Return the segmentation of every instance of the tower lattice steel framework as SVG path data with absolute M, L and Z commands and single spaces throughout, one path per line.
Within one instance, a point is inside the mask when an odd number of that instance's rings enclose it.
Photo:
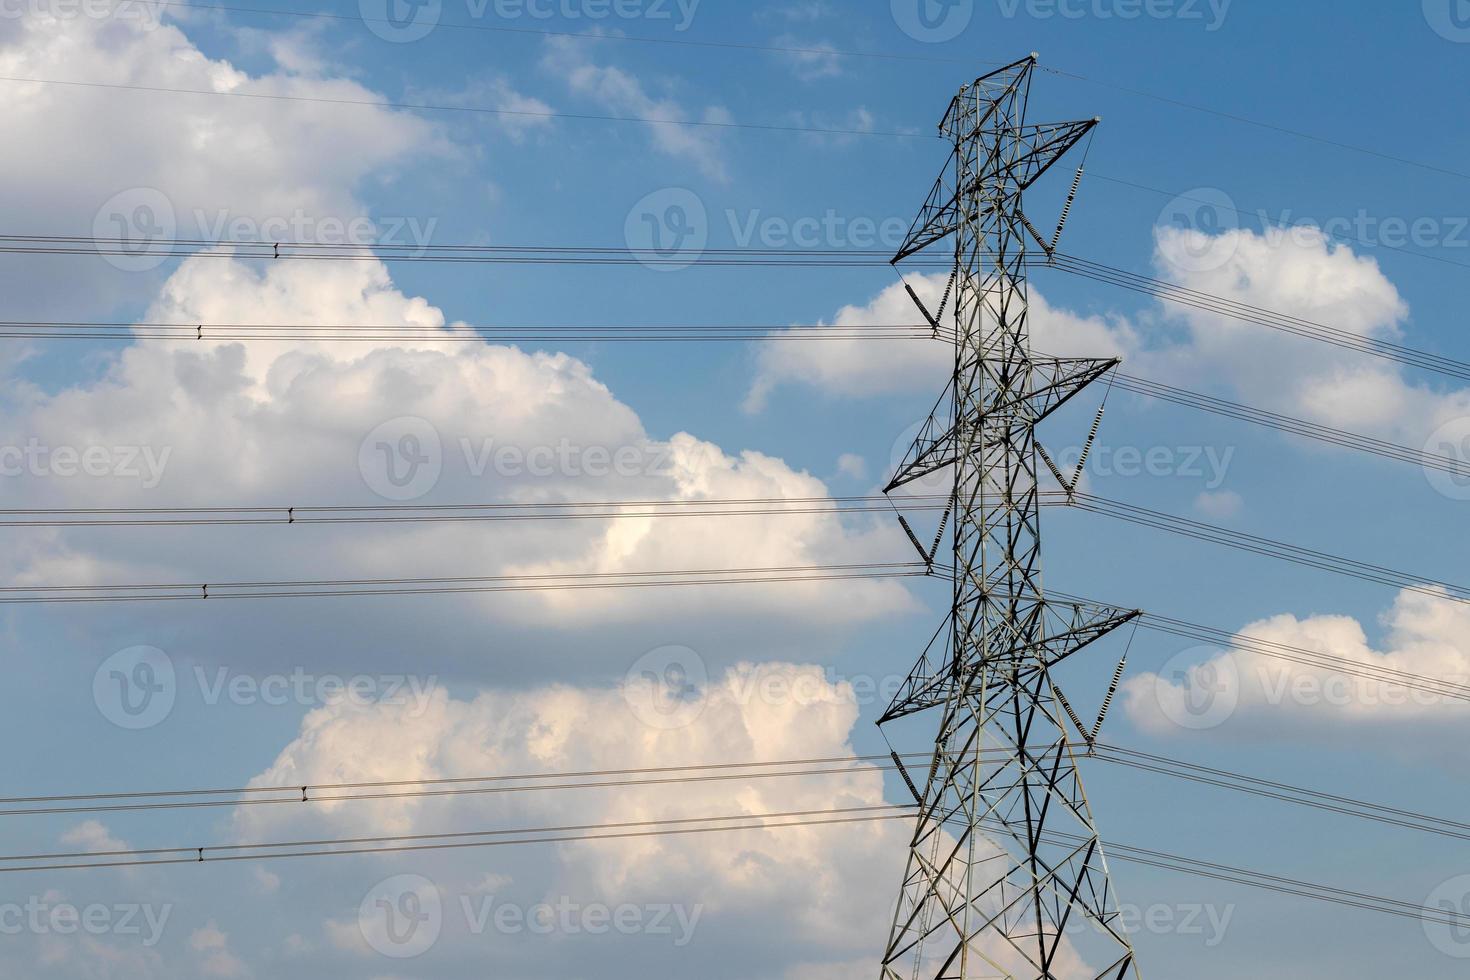
M 1034 356 L 1028 337 L 1026 271 L 1028 254 L 1053 253 L 1060 232 L 1046 240 L 1022 211 L 1022 194 L 1092 130 L 1097 120 L 1028 124 L 1026 115 L 1035 55 L 975 80 L 953 99 L 939 128 L 953 143 L 952 154 L 893 263 L 935 246 L 953 245 L 954 273 L 937 311 L 931 314 L 911 288 L 910 293 L 939 336 L 954 335 L 954 377 L 888 486 L 890 492 L 927 475 L 953 469 L 953 603 L 950 616 L 879 723 L 930 710 L 942 718 L 927 772 L 900 768 L 920 807 L 882 972 L 883 980 L 1010 978 L 1049 980 L 1137 977 L 1134 953 L 1123 931 L 1097 831 L 1077 771 L 1076 751 L 1095 741 L 1101 722 L 1085 727 L 1057 684 L 1056 666 L 1138 614 L 1122 609 L 1048 599 L 1041 588 L 1038 459 L 1070 493 L 1078 478 L 1065 479 L 1036 439 L 1036 425 L 1117 364 L 1116 360 Z M 1110 702 L 1123 668 L 1121 662 L 1102 706 Z M 933 566 L 939 538 L 925 556 Z M 941 321 L 952 303 L 952 326 Z

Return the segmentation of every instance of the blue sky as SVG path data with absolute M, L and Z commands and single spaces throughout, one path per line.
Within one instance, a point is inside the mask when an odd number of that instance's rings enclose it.
M 330 239 L 350 223 L 407 244 L 630 247 L 677 202 L 708 249 L 785 245 L 784 233 L 817 227 L 813 249 L 894 248 L 946 158 L 933 128 L 954 90 L 994 66 L 1037 51 L 1034 119 L 1100 118 L 1064 251 L 1370 337 L 1455 357 L 1470 236 L 1462 113 L 1470 29 L 1464 3 L 1059 0 L 694 2 L 293 5 L 308 16 L 126 4 L 90 12 L 38 0 L 0 16 L 7 234 L 89 237 L 142 222 L 182 238 Z M 6 606 L 0 640 L 10 680 L 6 719 L 12 796 L 590 770 L 884 752 L 873 695 L 906 672 L 943 613 L 944 584 L 909 580 L 569 593 Z M 407 503 L 803 498 L 875 494 L 944 382 L 944 349 L 922 341 L 494 345 L 459 332 L 410 343 L 1 341 L 0 447 L 103 448 L 106 473 L 67 477 L 60 462 L 4 471 L 6 508 L 380 505 L 395 499 L 372 466 L 374 445 L 432 431 L 443 473 Z M 901 869 L 906 833 L 891 823 L 684 839 L 234 865 L 0 875 L 0 962 L 6 975 L 85 977 L 308 976 L 449 977 L 491 964 L 502 977 L 687 975 L 808 980 L 872 972 Z M 889 268 L 567 266 L 174 259 L 143 270 L 101 256 L 6 256 L 0 272 L 11 320 L 468 326 L 881 323 L 912 316 Z M 884 513 L 473 525 L 6 529 L 5 586 L 732 568 L 910 560 L 907 542 Z M 1398 463 L 1114 391 L 1086 479 L 1089 492 L 1442 580 L 1463 583 L 1463 486 Z M 1311 693 L 1326 675 L 1140 630 L 1104 739 L 1125 746 L 1436 815 L 1465 806 L 1459 702 L 1393 705 L 1371 684 L 1330 705 Z M 1039 349 L 1123 357 L 1128 372 L 1464 461 L 1470 394 L 1454 381 L 1042 269 L 1031 282 Z M 1050 587 L 1413 673 L 1470 678 L 1466 607 L 1054 507 L 1044 517 Z M 832 779 L 420 802 L 9 817 L 6 853 L 80 851 L 753 813 L 901 801 L 897 781 L 868 768 Z M 1094 763 L 1083 770 L 1103 838 L 1402 900 L 1464 907 L 1470 863 L 1460 842 Z M 1470 943 L 1416 922 L 1114 862 L 1121 901 L 1146 919 L 1134 942 L 1148 976 L 1460 976 Z M 475 930 L 464 910 L 556 904 L 669 910 L 675 931 Z M 373 930 L 374 895 L 402 897 L 405 874 L 434 891 L 443 931 L 412 958 Z M 696 665 L 698 716 L 679 726 L 639 708 L 638 679 L 673 662 Z M 120 715 L 111 670 L 131 676 L 140 661 L 174 670 L 160 718 Z M 464 449 L 568 447 L 581 469 L 475 468 Z M 98 935 L 66 934 L 10 915 L 35 904 L 111 910 Z M 1127 636 L 1071 668 L 1084 715 L 1094 709 Z M 1075 453 L 1098 403 L 1093 395 L 1046 423 L 1045 443 Z M 1223 668 L 1236 672 L 1206 724 L 1177 707 Z M 1043 228 L 1054 224 L 1075 160 L 1028 199 Z M 635 452 L 631 473 L 587 473 L 587 447 Z M 322 677 L 362 679 L 361 703 L 321 698 Z M 156 935 L 116 927 L 119 907 L 164 917 Z M 576 116 L 704 120 L 713 126 L 657 126 Z M 158 89 L 289 95 L 277 102 Z M 803 695 L 751 694 L 772 677 Z M 503 114 L 364 104 L 510 109 Z

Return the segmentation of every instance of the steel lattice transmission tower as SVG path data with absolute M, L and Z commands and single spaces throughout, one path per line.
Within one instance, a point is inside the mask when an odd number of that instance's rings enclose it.
M 955 96 L 939 128 L 954 143 L 951 157 L 893 263 L 932 246 L 952 245 L 956 268 L 938 312 L 932 313 L 909 291 L 938 334 L 948 335 L 943 308 L 953 302 L 954 378 L 887 489 L 953 469 L 953 602 L 950 618 L 920 660 L 879 724 L 928 710 L 942 718 L 928 770 L 903 771 L 920 809 L 881 976 L 885 980 L 999 977 L 1045 980 L 1137 977 L 1133 951 L 1122 931 L 1104 857 L 1078 774 L 1074 749 L 1095 739 L 1100 723 L 1086 729 L 1058 686 L 1054 671 L 1060 663 L 1138 614 L 1120 609 L 1047 599 L 1042 589 L 1037 462 L 1041 458 L 1069 493 L 1077 481 L 1064 479 L 1036 438 L 1036 425 L 1116 364 L 1115 360 L 1034 356 L 1028 334 L 1025 273 L 1029 242 L 1048 255 L 1054 250 L 1022 212 L 1022 194 L 1093 128 L 1097 120 L 1042 124 L 1025 121 L 1035 55 L 978 79 Z M 925 557 L 933 565 L 939 538 Z

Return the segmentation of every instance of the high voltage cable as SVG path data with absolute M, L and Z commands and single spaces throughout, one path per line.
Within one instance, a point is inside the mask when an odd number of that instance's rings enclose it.
M 781 778 L 796 776 L 857 774 L 894 770 L 891 755 L 871 755 L 740 763 L 718 763 L 669 767 L 610 769 L 565 773 L 548 773 L 267 787 L 37 796 L 0 799 L 0 816 L 36 815 L 269 804 L 291 804 L 546 791 L 551 790 L 613 788 L 620 789 L 731 780 Z M 197 801 L 198 797 L 236 796 L 242 799 Z M 932 753 L 908 753 L 900 758 L 930 758 Z M 998 754 L 1001 749 L 981 750 L 983 756 Z M 844 768 L 812 768 L 842 764 Z M 626 779 L 632 776 L 652 777 L 644 779 Z M 809 767 L 792 771 L 791 766 Z
M 738 122 L 703 119 L 681 119 L 505 108 L 479 105 L 453 105 L 366 99 L 334 98 L 273 93 L 174 87 L 130 83 L 104 82 L 13 76 L 0 76 L 0 82 L 125 91 L 141 93 L 207 96 L 276 102 L 323 104 L 343 106 L 360 106 L 384 109 L 496 115 L 502 116 L 645 124 L 728 130 L 744 130 L 789 133 L 933 140 L 934 136 L 915 132 Z
M 883 496 L 718 499 L 689 501 L 605 501 L 531 505 L 509 504 L 383 504 L 367 506 L 271 507 L 87 508 L 0 509 L 0 526 L 78 527 L 223 525 L 228 526 L 530 521 L 672 517 L 708 517 L 849 514 L 886 512 L 893 504 Z M 1470 701 L 1470 686 L 1371 664 L 1364 664 L 1301 648 L 1145 612 L 1140 625 L 1158 632 L 1221 643 L 1237 642 L 1262 655 Z M 948 494 L 914 494 L 901 499 L 905 511 L 938 512 L 946 506 Z M 1065 495 L 1046 491 L 1044 503 L 1055 506 L 1067 505 Z
M 1114 764 L 1310 808 L 1460 840 L 1470 840 L 1470 824 L 1408 810 L 1308 789 L 1287 783 L 1267 780 L 1227 770 L 1204 766 L 1111 745 L 1099 744 L 1097 758 Z
M 646 786 L 685 785 L 705 782 L 872 773 L 897 770 L 892 756 L 872 755 L 797 760 L 598 770 L 569 773 L 547 773 L 289 786 L 84 794 L 0 798 L 0 816 L 41 815 L 183 809 L 210 807 L 316 803 L 594 789 L 634 789 Z M 1089 746 L 1079 741 L 1073 748 L 1090 750 L 1087 757 L 1109 763 L 1301 806 L 1443 836 L 1470 840 L 1470 824 L 1409 810 L 1338 795 L 1104 743 Z M 894 753 L 900 759 L 931 759 L 931 752 Z M 978 749 L 980 757 L 1004 755 L 1009 748 Z M 236 799 L 199 799 L 233 795 Z M 373 790 L 345 796 L 349 790 Z M 842 768 L 815 768 L 841 764 Z
M 270 790 L 276 796 L 256 796 L 239 799 L 199 800 L 165 800 L 154 802 L 76 804 L 0 809 L 0 816 L 47 815 L 147 811 L 273 805 L 296 805 L 318 803 L 481 796 L 536 792 L 600 789 L 634 789 L 651 786 L 686 785 L 711 782 L 853 774 L 895 770 L 896 766 L 890 763 L 857 768 L 783 770 L 751 773 L 727 773 L 693 776 L 688 775 L 642 779 L 606 779 L 589 782 L 542 783 L 527 785 L 462 785 L 520 778 L 531 779 L 552 777 L 484 777 L 387 785 L 422 786 L 456 783 L 454 788 L 381 790 L 376 792 L 335 793 L 311 786 Z M 208 795 L 210 791 L 184 791 L 177 793 L 127 794 L 154 797 Z M 261 792 L 256 790 L 241 789 L 212 792 L 241 794 Z
M 453 505 L 394 504 L 280 507 L 18 508 L 0 508 L 0 526 L 73 527 L 243 525 L 289 525 L 530 521 L 672 517 L 715 517 L 844 514 L 887 512 L 892 506 L 884 496 L 739 498 L 691 500 L 640 500 L 525 504 L 499 503 Z M 907 497 L 916 511 L 942 511 L 948 495 L 932 494 Z
M 1470 174 L 1417 160 L 1398 156 L 1358 145 L 1320 136 L 1280 125 L 1174 98 L 1060 69 L 1037 65 L 1040 69 L 1054 75 L 1108 88 L 1173 106 L 1222 118 L 1335 148 L 1375 157 L 1384 160 L 1448 176 L 1470 179 Z
M 585 840 L 620 839 L 799 826 L 821 826 L 839 823 L 905 818 L 914 811 L 913 805 L 888 805 L 707 817 L 453 833 L 385 836 L 263 843 L 0 856 L 0 864 L 11 863 L 17 866 L 0 868 L 0 874 L 43 870 L 48 871 L 147 866 L 359 854 L 377 854 Z M 743 820 L 791 819 L 795 822 L 728 826 L 699 826 Z M 96 858 L 132 858 L 136 860 L 83 861 Z M 581 832 L 603 830 L 621 831 L 609 834 L 586 834 Z M 626 828 L 662 828 L 629 833 Z M 34 864 L 41 861 L 66 861 L 61 864 Z M 304 850 L 331 846 L 332 850 Z M 398 846 L 362 847 L 369 844 Z M 531 834 L 556 836 L 524 837 Z
M 1458 476 L 1470 478 L 1470 462 L 1357 433 L 1172 386 L 1115 371 L 1111 376 L 1113 385 L 1120 390 L 1235 420 L 1242 421 L 1335 446 Z M 953 339 L 952 329 L 938 331 L 939 339 Z
M 1432 677 L 1372 663 L 1366 663 L 1242 633 L 1238 633 L 1144 612 L 1140 618 L 1140 627 L 1159 633 L 1197 640 L 1270 658 L 1362 678 L 1376 683 L 1418 691 L 1438 697 L 1470 702 L 1470 686 L 1445 678 Z
M 925 576 L 925 564 L 913 562 L 662 571 L 325 580 L 70 586 L 0 586 L 0 604 L 159 601 L 449 594 L 685 587 L 690 586 L 872 580 Z
M 457 22 L 435 21 L 433 30 L 465 31 L 498 34 L 550 37 L 561 39 L 639 43 L 789 54 L 807 54 L 831 57 L 975 65 L 998 65 L 1002 62 L 877 51 L 774 45 L 681 38 L 666 38 L 643 35 L 605 34 Z M 299 18 L 396 25 L 393 20 L 359 14 L 344 14 L 186 2 L 178 0 L 144 0 L 152 6 Z
M 1434 910 L 1418 904 L 1255 871 L 1113 842 L 1104 842 L 1108 858 L 1315 900 L 1460 928 L 1470 925 L 1470 916 L 1463 916 L 1452 910 Z M 1063 842 L 1078 845 L 1088 843 L 1086 838 L 1057 831 L 1042 831 L 1041 837 L 1051 843 Z M 998 830 L 1007 829 L 1005 824 L 992 819 L 981 820 L 981 825 Z
M 748 325 L 692 325 L 492 326 L 473 325 L 462 329 L 405 325 L 164 323 L 4 321 L 0 323 L 0 339 L 78 340 L 82 339 L 224 341 L 402 342 L 415 340 L 444 343 L 554 341 L 558 342 L 769 341 L 834 340 L 904 340 L 932 338 L 932 326 L 923 324 L 842 325 L 838 324 Z
M 1002 65 L 999 61 L 865 50 L 773 45 L 685 38 L 662 38 L 643 35 L 609 34 L 436 21 L 434 30 L 463 31 L 529 37 L 545 37 L 596 42 L 619 42 L 820 56 L 824 57 L 991 66 Z M 1061 78 L 1093 84 L 1187 110 L 1202 113 L 1338 149 L 1345 150 L 1441 174 L 1470 179 L 1470 174 L 1286 127 L 1233 112 L 1221 110 L 1105 80 L 1039 64 L 1040 69 Z M 153 6 L 212 11 L 365 23 L 393 23 L 385 18 L 234 5 L 189 3 L 178 0 L 148 0 Z M 477 111 L 462 107 L 397 105 L 392 108 L 417 108 L 436 111 Z M 48 80 L 25 79 L 53 84 L 82 84 Z M 908 136 L 917 134 L 893 133 L 876 135 Z M 601 118 L 570 114 L 569 118 Z M 860 130 L 853 135 L 870 135 Z
M 617 840 L 836 825 L 913 817 L 914 805 L 876 806 L 707 817 L 437 834 L 401 835 L 242 844 L 0 856 L 0 873 L 118 868 L 413 852 L 604 840 Z M 1105 845 L 1116 859 L 1302 897 L 1450 926 L 1470 927 L 1470 917 L 1398 900 L 1112 842 Z M 1042 835 L 1052 841 L 1083 843 L 1083 838 L 1047 830 Z M 1010 829 L 998 820 L 983 820 L 983 827 L 1004 831 Z M 735 823 L 750 820 L 768 821 L 761 823 Z
M 525 265 L 662 266 L 681 268 L 690 266 L 737 267 L 867 268 L 891 266 L 891 253 L 876 249 L 732 248 L 644 249 L 629 247 L 501 246 L 402 244 L 381 241 L 357 243 L 348 242 L 268 241 L 249 239 L 139 239 L 9 234 L 0 236 L 0 254 L 108 256 L 175 258 L 179 257 L 246 258 L 279 261 L 378 261 Z M 908 265 L 948 270 L 953 263 L 938 259 L 919 259 Z
M 1272 539 L 1083 493 L 1070 494 L 1070 505 L 1078 509 L 1276 559 L 1454 602 L 1470 604 L 1470 587 L 1413 574 Z M 1061 491 L 1044 491 L 1054 498 L 1066 499 L 1068 495 Z
M 1297 336 L 1439 373 L 1462 380 L 1470 380 L 1470 363 L 1286 314 L 1081 258 L 1058 253 L 1054 264 L 1045 264 L 1059 271 L 1153 296 L 1165 301 L 1187 306 Z
M 29 235 L 0 235 L 0 253 L 177 257 L 200 256 L 279 260 L 394 261 L 558 265 L 844 268 L 888 266 L 891 258 L 885 250 L 750 248 L 693 250 L 666 254 L 628 247 L 595 247 L 354 244 L 187 239 L 130 242 L 124 239 Z M 1470 382 L 1470 362 L 1464 361 L 1298 317 L 1062 252 L 1051 257 L 1027 259 L 1029 266 L 1052 269 L 1193 308 Z M 99 336 L 137 327 L 153 340 L 176 335 L 178 339 L 220 339 L 255 339 L 254 335 L 309 331 L 319 334 L 374 330 L 393 335 L 414 330 L 433 338 L 436 328 L 395 326 L 156 323 L 11 321 L 0 324 L 0 335 L 39 339 L 34 335 L 82 331 Z M 625 331 L 703 336 L 702 331 L 727 332 L 742 340 L 787 339 L 786 332 L 825 331 L 846 340 L 868 332 L 887 330 L 897 338 L 933 336 L 924 323 L 867 325 L 816 324 L 762 327 L 750 325 L 599 327 L 595 326 L 493 327 L 476 329 L 517 331 L 539 341 L 561 332 L 598 333 L 597 340 L 614 340 Z M 912 265 L 947 269 L 953 263 L 919 258 Z
M 1245 218 L 1260 221 L 1264 229 L 1272 223 L 1264 212 L 1251 212 L 1231 204 L 1223 205 L 1218 201 L 1193 196 L 1189 193 L 1169 190 L 1094 171 L 1088 171 L 1084 177 L 1139 190 L 1174 200 L 1184 200 L 1230 211 Z M 1288 230 L 1304 226 L 1317 230 L 1339 242 L 1354 244 L 1365 247 L 1386 249 L 1399 254 L 1433 261 L 1463 268 L 1470 268 L 1470 263 L 1462 262 L 1429 252 L 1389 243 L 1331 231 L 1324 226 L 1309 222 L 1304 225 L 1276 225 Z
M 59 586 L 0 586 L 0 603 L 139 601 L 459 593 L 653 587 L 916 577 L 933 573 L 924 562 L 874 563 L 735 569 L 339 580 Z M 1470 587 L 1421 576 L 1084 493 L 1041 491 L 1043 500 L 1249 552 L 1434 597 L 1470 604 Z
M 1293 417 L 1119 373 L 1113 383 L 1118 389 L 1237 420 L 1243 421 L 1337 446 L 1458 476 L 1470 477 L 1470 463 L 1458 459 Z
M 1374 663 L 1358 661 L 1250 634 L 1192 622 L 1142 610 L 1137 620 L 1140 628 L 1167 635 L 1196 640 L 1269 658 L 1330 671 L 1450 699 L 1470 701 L 1470 685 L 1446 678 L 1434 677 Z M 1050 593 L 1063 601 L 1092 604 L 1095 600 L 1056 591 Z

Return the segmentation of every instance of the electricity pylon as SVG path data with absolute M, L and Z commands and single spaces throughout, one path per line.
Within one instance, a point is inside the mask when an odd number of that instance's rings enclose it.
M 1042 589 L 1037 462 L 1040 457 L 1070 494 L 1082 473 L 1065 480 L 1036 438 L 1036 425 L 1117 364 L 1117 360 L 1033 356 L 1029 345 L 1025 272 L 1029 241 L 1050 256 L 1062 229 L 1048 243 L 1022 211 L 1022 194 L 1091 131 L 1097 120 L 1029 125 L 1026 115 L 1035 55 L 979 78 L 955 96 L 939 128 L 953 143 L 951 157 L 893 263 L 944 241 L 952 242 L 956 270 L 936 313 L 910 293 L 939 336 L 954 335 L 953 379 L 888 487 L 889 492 L 931 473 L 953 469 L 953 604 L 948 622 L 919 661 L 879 724 L 936 708 L 942 719 L 927 773 L 902 772 L 920 807 L 881 977 L 885 980 L 1003 977 L 1030 980 L 1138 977 L 1133 951 L 1121 925 L 1100 842 L 1078 774 L 1074 749 L 1092 744 L 1102 721 L 1085 728 L 1058 686 L 1053 670 L 1062 662 L 1138 613 L 1084 603 L 1049 601 Z M 952 301 L 953 327 L 940 323 Z M 932 568 L 939 538 L 925 556 Z M 1103 709 L 1116 689 L 1121 663 Z

